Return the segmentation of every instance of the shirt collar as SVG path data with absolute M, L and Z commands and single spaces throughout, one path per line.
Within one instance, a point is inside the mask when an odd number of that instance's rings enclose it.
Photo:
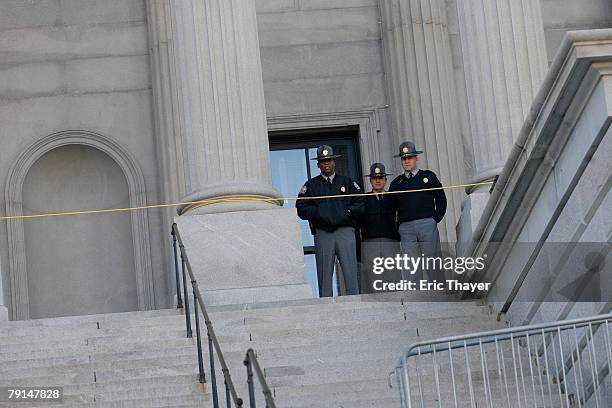
M 419 171 L 419 169 L 417 166 L 416 168 L 411 171 L 411 172 L 414 178 L 415 175 L 416 176 Z M 409 178 L 409 173 L 410 173 L 409 171 L 405 171 L 404 173 L 405 177 Z
M 328 178 L 331 179 L 332 184 L 333 183 L 336 173 L 334 172 L 331 176 L 327 177 L 329 176 L 322 175 L 322 176 L 325 180 L 326 182 Z
M 381 192 L 377 193 L 372 190 L 371 189 L 370 194 L 372 194 L 374 198 L 378 200 L 383 199 L 384 195 L 384 194 L 386 191 L 387 190 L 383 190 L 383 192 Z

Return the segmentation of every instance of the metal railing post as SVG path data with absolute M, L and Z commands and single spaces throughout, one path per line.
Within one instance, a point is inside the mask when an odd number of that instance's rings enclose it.
M 175 275 L 176 286 L 177 296 L 177 309 L 183 309 L 180 281 L 180 277 L 178 261 L 177 246 L 177 240 L 175 232 L 175 228 L 176 224 L 173 223 L 171 233 L 173 244 L 173 248 Z
M 249 397 L 251 401 L 251 407 L 255 408 L 255 400 L 254 391 L 253 374 L 256 374 L 262 389 L 262 392 L 265 398 L 266 408 L 276 408 L 273 396 L 265 378 L 263 371 L 260 366 L 256 355 L 253 349 L 249 349 L 246 354 L 244 362 L 247 370 L 247 380 L 249 391 Z
M 214 358 L 217 357 L 223 374 L 226 393 L 226 400 L 227 408 L 231 407 L 233 402 L 233 406 L 237 408 L 243 407 L 243 400 L 238 395 L 219 343 L 214 331 L 213 325 L 207 312 L 205 304 L 201 294 L 179 231 L 177 225 L 173 224 L 173 235 L 176 239 L 179 249 L 181 257 L 182 275 L 185 315 L 187 330 L 187 337 L 192 337 L 189 299 L 187 293 L 187 274 L 189 275 L 190 281 L 192 286 L 197 336 L 199 383 L 206 383 L 204 371 L 203 355 L 201 341 L 201 333 L 199 317 L 201 312 L 206 325 L 209 348 L 210 362 L 213 390 L 214 407 L 219 408 L 215 365 Z M 275 408 L 273 401 L 269 408 Z M 255 368 L 260 371 L 256 362 Z M 263 383 L 265 383 L 265 379 L 261 376 Z M 176 262 L 175 265 L 179 262 L 175 257 Z
M 196 331 L 196 338 L 197 348 L 198 362 L 199 374 L 198 379 L 200 383 L 206 383 L 206 381 L 203 363 L 203 358 L 201 340 L 201 336 L 199 320 L 198 305 L 197 301 L 194 301 L 194 312 Z M 196 299 L 195 288 L 193 291 L 194 299 Z M 192 286 L 194 283 L 192 280 Z M 217 408 L 217 406 L 214 407 Z
M 219 406 L 217 385 L 216 378 L 215 366 L 214 357 L 214 352 L 212 338 L 210 331 L 210 321 L 206 321 L 208 342 L 210 360 L 211 380 L 212 389 L 213 397 L 213 407 L 218 408 Z
M 249 397 L 250 404 L 250 408 L 256 408 L 255 394 L 254 389 L 253 375 L 252 364 L 248 351 L 245 359 L 244 363 L 246 367 L 247 375 L 247 381 Z
M 226 402 L 226 406 L 227 408 L 231 408 L 231 403 L 229 387 L 226 379 L 224 379 L 225 392 Z
M 183 244 L 180 244 L 180 246 L 182 270 L 183 290 L 185 302 L 185 316 L 186 326 L 187 338 L 192 338 L 192 332 L 190 316 L 190 310 L 188 294 L 187 289 L 186 270 L 186 266 L 185 259 L 183 254 L 184 248 Z

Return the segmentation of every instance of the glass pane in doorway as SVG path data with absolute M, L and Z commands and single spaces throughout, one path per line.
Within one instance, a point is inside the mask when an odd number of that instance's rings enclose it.
M 281 193 L 283 197 L 296 197 L 303 185 L 308 179 L 308 174 L 305 151 L 302 147 L 298 149 L 276 150 L 270 152 L 273 187 Z M 314 246 L 314 241 L 307 221 L 299 220 L 302 234 L 303 246 Z M 290 208 L 295 208 L 296 200 L 286 200 L 284 206 Z

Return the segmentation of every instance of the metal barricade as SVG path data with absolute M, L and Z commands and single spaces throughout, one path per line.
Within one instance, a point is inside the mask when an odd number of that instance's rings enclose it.
M 395 370 L 396 379 L 399 386 L 401 404 L 403 408 L 456 407 L 513 407 L 567 407 L 612 407 L 612 345 L 611 340 L 612 313 L 592 317 L 504 329 L 443 338 L 415 343 L 407 349 Z

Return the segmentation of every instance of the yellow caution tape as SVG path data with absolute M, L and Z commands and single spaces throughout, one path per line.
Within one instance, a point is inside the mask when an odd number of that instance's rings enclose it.
M 188 205 L 204 205 L 228 202 L 244 202 L 248 201 L 271 202 L 328 199 L 342 197 L 363 197 L 378 194 L 397 194 L 460 188 L 487 185 L 493 184 L 493 181 L 483 182 L 421 189 L 375 193 L 361 193 L 307 197 L 282 197 L 278 198 L 256 197 L 230 197 L 173 203 L 167 204 L 158 204 L 121 208 L 94 210 L 73 211 L 65 212 L 28 215 L 0 216 L 0 220 L 26 219 L 89 214 L 135 211 L 139 210 L 174 207 Z

